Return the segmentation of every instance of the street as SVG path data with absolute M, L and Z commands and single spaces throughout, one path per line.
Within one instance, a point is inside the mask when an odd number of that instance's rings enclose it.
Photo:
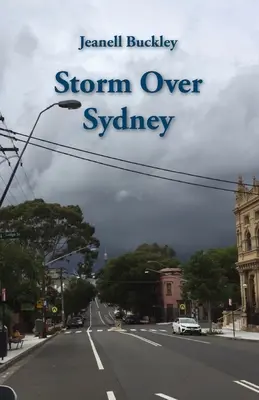
M 153 325 L 124 326 L 122 333 L 110 330 L 113 324 L 112 310 L 95 299 L 89 310 L 89 320 L 82 330 L 69 330 L 60 334 L 29 357 L 1 374 L 1 382 L 14 388 L 20 400 L 50 399 L 58 398 L 66 400 L 82 397 L 83 398 L 101 400 L 153 400 L 161 398 L 169 400 L 215 400 L 232 398 L 238 400 L 244 399 L 249 400 L 258 399 L 259 393 L 258 359 L 259 351 L 257 344 L 214 337 L 185 337 L 172 335 L 170 325 Z

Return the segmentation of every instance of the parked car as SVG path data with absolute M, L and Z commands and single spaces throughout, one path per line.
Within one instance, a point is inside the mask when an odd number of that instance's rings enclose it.
M 172 332 L 173 334 L 177 333 L 182 335 L 185 334 L 192 334 L 190 335 L 196 334 L 201 335 L 202 332 L 201 327 L 194 318 L 190 318 L 185 317 L 181 318 L 177 318 L 172 324 Z
M 126 315 L 124 319 L 125 324 L 139 324 L 140 322 L 139 318 L 138 317 L 138 316 L 132 314 L 130 315 Z
M 83 321 L 81 317 L 74 317 L 70 319 L 67 323 L 67 328 L 69 329 L 74 328 L 78 328 L 83 327 Z

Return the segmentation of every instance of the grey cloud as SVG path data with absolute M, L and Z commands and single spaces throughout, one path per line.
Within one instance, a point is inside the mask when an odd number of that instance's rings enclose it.
M 31 31 L 29 27 L 24 27 L 20 33 L 15 44 L 15 51 L 21 55 L 27 57 L 32 57 L 38 45 L 38 41 L 37 39 Z
M 4 91 L 0 91 L 0 110 L 4 109 L 10 128 L 29 133 L 39 111 L 54 101 L 71 97 L 82 101 L 83 108 L 75 112 L 67 112 L 57 108 L 44 114 L 34 135 L 84 149 L 172 169 L 235 180 L 240 172 L 250 181 L 257 172 L 258 124 L 258 50 L 259 39 L 257 27 L 258 4 L 251 0 L 243 7 L 243 2 L 229 1 L 227 5 L 223 0 L 206 4 L 200 0 L 193 1 L 191 7 L 175 1 L 166 1 L 167 17 L 154 1 L 147 10 L 145 2 L 131 1 L 127 20 L 122 20 L 122 10 L 117 0 L 107 3 L 101 0 L 87 4 L 82 0 L 77 0 L 72 9 L 59 0 L 46 6 L 45 2 L 32 3 L 28 0 L 20 7 L 16 6 L 12 31 L 6 21 L 0 29 L 8 38 L 6 43 L 0 43 L 4 56 L 0 63 L 0 80 L 4 77 Z M 110 256 L 132 249 L 143 241 L 171 244 L 182 256 L 200 248 L 233 244 L 235 239 L 233 214 L 234 194 L 199 188 L 131 174 L 30 147 L 24 158 L 24 164 L 37 197 L 43 196 L 49 201 L 80 204 L 87 219 L 96 226 L 97 235 Z M 145 115 L 176 115 L 175 123 L 164 139 L 151 132 L 110 132 L 101 140 L 96 132 L 88 132 L 82 128 L 83 109 L 96 106 L 102 115 L 116 115 L 124 105 L 129 106 L 130 112 Z M 99 50 L 77 52 L 78 35 L 110 37 L 116 34 L 134 34 L 142 38 L 154 33 L 154 25 L 150 22 L 156 18 L 156 33 L 179 39 L 179 47 L 173 54 L 166 51 L 135 51 Z M 63 69 L 80 78 L 118 77 L 131 79 L 134 89 L 133 95 L 100 95 L 58 96 L 53 92 L 55 73 Z M 140 76 L 147 70 L 157 70 L 166 78 L 203 78 L 205 82 L 200 95 L 195 97 L 168 94 L 148 95 L 138 89 Z M 14 43 L 18 36 L 25 43 L 28 38 L 31 44 L 23 50 L 23 54 L 34 54 L 33 63 L 29 63 L 27 58 L 13 53 Z M 192 182 L 201 182 L 197 179 L 123 164 L 125 167 Z M 28 196 L 30 192 L 21 169 L 18 178 Z M 84 155 L 89 158 L 116 165 L 120 162 Z M 234 188 L 233 185 L 215 183 L 203 180 L 204 184 Z M 19 186 L 11 190 L 18 199 L 23 200 Z M 10 170 L 6 165 L 2 171 L 4 179 L 8 178 Z M 6 14 L 11 15 L 10 5 L 5 5 Z M 23 32 L 24 26 L 28 27 L 27 33 Z M 131 21 L 134 15 L 134 30 Z M 138 15 L 134 10 L 138 4 Z M 249 24 L 244 23 L 248 16 Z M 48 26 L 44 22 L 47 18 Z

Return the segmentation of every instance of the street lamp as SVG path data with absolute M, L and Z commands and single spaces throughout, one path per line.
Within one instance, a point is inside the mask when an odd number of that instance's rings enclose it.
M 245 299 L 244 303 L 246 304 L 244 304 L 245 308 L 245 312 L 247 312 L 247 289 L 248 285 L 245 283 L 243 284 L 244 294 L 244 301 Z
M 66 257 L 74 254 L 79 252 L 84 249 L 89 248 L 89 245 L 88 245 L 81 248 L 75 250 L 69 253 L 65 254 L 47 262 L 47 263 L 43 262 L 43 269 L 44 273 L 43 276 L 44 278 L 42 287 L 43 295 L 43 302 L 44 300 L 43 307 L 43 328 L 44 328 L 43 332 L 43 336 L 45 339 L 47 333 L 46 330 L 46 308 L 45 293 L 46 289 L 45 278 L 45 271 L 48 266 Z M 61 300 L 62 306 L 61 304 L 62 324 L 64 328 L 65 322 L 65 316 L 64 303 L 63 282 L 63 272 L 62 267 L 60 272 L 61 290 Z
M 66 101 L 61 101 L 53 104 L 47 107 L 40 112 L 31 131 L 30 135 L 29 135 L 23 148 L 19 156 L 16 164 L 13 170 L 9 180 L 3 193 L 0 200 L 0 206 L 1 208 L 14 178 L 17 170 L 22 160 L 22 158 L 31 139 L 35 129 L 42 114 L 47 111 L 53 107 L 57 105 L 62 108 L 65 108 L 69 110 L 73 110 L 77 109 L 81 107 L 81 103 L 79 101 L 75 100 L 64 100 Z

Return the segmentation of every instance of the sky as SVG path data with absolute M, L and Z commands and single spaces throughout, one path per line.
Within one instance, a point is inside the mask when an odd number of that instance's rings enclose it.
M 71 2 L 43 0 L 9 0 L 1 5 L 0 46 L 0 110 L 9 129 L 28 134 L 41 110 L 54 102 L 69 99 L 76 99 L 82 102 L 82 109 L 70 111 L 55 107 L 42 115 L 34 135 L 45 139 L 110 156 L 178 171 L 236 181 L 240 173 L 248 184 L 254 175 L 258 177 L 259 73 L 259 30 L 258 25 L 259 3 L 255 0 L 194 0 L 190 1 L 160 0 L 125 1 L 113 0 L 75 0 Z M 199 249 L 231 245 L 235 243 L 234 194 L 135 174 L 29 146 L 23 158 L 23 165 L 14 181 L 5 204 L 25 201 L 35 196 L 49 202 L 81 205 L 86 220 L 95 226 L 97 236 L 101 242 L 100 264 L 105 248 L 110 258 L 131 250 L 143 242 L 171 245 L 180 257 L 185 257 Z M 83 129 L 84 109 L 96 106 L 100 115 L 118 115 L 124 105 L 133 113 L 148 117 L 152 115 L 172 115 L 176 117 L 171 128 L 163 138 L 153 131 L 121 131 L 111 130 L 101 139 L 97 132 Z M 133 94 L 57 94 L 54 90 L 56 73 L 63 70 L 80 79 L 130 79 L 133 89 Z M 110 39 L 115 35 L 133 35 L 140 39 L 148 39 L 152 35 L 178 40 L 175 50 L 161 49 L 89 49 L 78 51 L 80 35 L 92 39 Z M 148 70 L 156 70 L 166 79 L 203 79 L 200 94 L 185 95 L 178 93 L 170 94 L 166 89 L 158 94 L 147 94 L 140 90 L 140 78 Z M 220 183 L 132 165 L 91 155 L 75 153 L 90 159 L 184 181 L 235 189 L 235 185 Z M 10 167 L 3 161 L 0 172 L 0 191 L 10 175 Z M 13 145 L 9 140 L 1 138 L 1 145 Z M 16 142 L 20 150 L 24 144 Z

